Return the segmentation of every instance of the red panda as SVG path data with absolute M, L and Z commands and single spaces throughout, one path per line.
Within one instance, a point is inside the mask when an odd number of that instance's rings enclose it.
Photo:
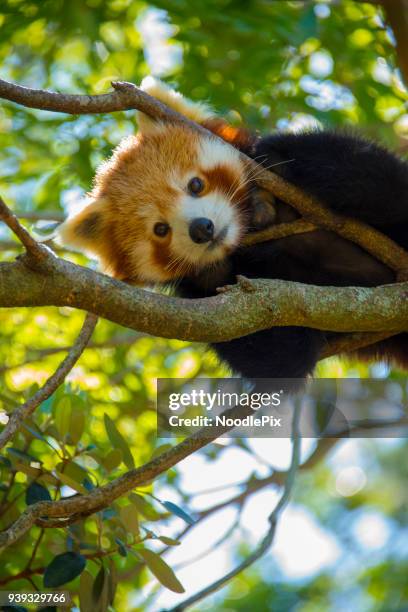
M 217 286 L 233 283 L 237 273 L 253 278 L 276 278 L 323 285 L 351 285 L 374 286 L 395 281 L 393 272 L 359 247 L 324 229 L 245 247 L 240 244 L 245 233 L 272 223 L 291 221 L 299 216 L 289 204 L 276 200 L 256 188 L 256 174 L 250 172 L 238 153 L 243 151 L 263 165 L 279 173 L 306 192 L 316 196 L 331 209 L 371 224 L 408 249 L 408 165 L 384 148 L 353 135 L 322 131 L 295 134 L 281 133 L 259 138 L 244 130 L 233 128 L 212 113 L 207 106 L 191 102 L 150 76 L 141 84 L 144 90 L 219 136 L 233 146 L 224 145 L 219 139 L 203 135 L 178 124 L 155 122 L 140 113 L 138 134 L 124 139 L 110 158 L 97 170 L 94 186 L 84 209 L 63 223 L 58 232 L 63 243 L 96 254 L 105 271 L 122 280 L 136 284 L 166 283 L 177 281 L 177 293 L 185 297 L 203 297 L 215 294 Z M 312 371 L 330 334 L 302 327 L 275 327 L 228 342 L 216 343 L 214 348 L 233 370 L 248 378 L 303 378 Z M 389 359 L 408 367 L 408 333 L 399 335 L 360 352 L 362 356 Z

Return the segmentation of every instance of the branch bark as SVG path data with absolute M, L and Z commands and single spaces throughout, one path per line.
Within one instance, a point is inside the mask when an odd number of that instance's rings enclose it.
M 277 280 L 250 280 L 251 292 L 243 282 L 223 294 L 209 298 L 193 300 L 169 297 L 133 287 L 104 275 L 58 258 L 52 258 L 42 270 L 31 270 L 21 261 L 0 264 L 0 307 L 43 306 L 67 306 L 82 309 L 134 330 L 162 337 L 205 342 L 214 342 L 228 340 L 273 326 L 296 325 L 341 332 L 408 331 L 408 282 L 371 288 L 355 287 L 323 287 Z

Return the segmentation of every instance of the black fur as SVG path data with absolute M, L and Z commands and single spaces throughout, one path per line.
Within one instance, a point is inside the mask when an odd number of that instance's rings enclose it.
M 250 154 L 267 167 L 278 163 L 273 169 L 289 181 L 320 200 L 334 211 L 363 221 L 375 227 L 408 250 L 408 164 L 378 145 L 354 136 L 325 131 L 298 134 L 278 134 L 259 139 Z M 180 293 L 187 297 L 201 297 L 214 294 L 216 286 L 235 282 L 235 276 L 239 274 L 252 278 L 277 278 L 313 284 L 343 286 L 352 285 L 373 286 L 395 282 L 394 273 L 359 247 L 326 230 L 318 230 L 312 233 L 297 235 L 236 250 L 218 269 L 205 271 L 195 278 L 184 279 L 180 284 Z M 330 335 L 320 331 L 299 327 L 280 327 L 258 332 L 229 342 L 218 343 L 213 346 L 221 358 L 235 371 L 248 378 L 302 378 L 313 371 L 322 349 Z M 360 352 L 360 356 L 396 360 L 400 365 L 408 367 L 408 332 Z M 299 217 L 295 210 L 283 202 L 277 202 L 276 222 L 289 221 Z

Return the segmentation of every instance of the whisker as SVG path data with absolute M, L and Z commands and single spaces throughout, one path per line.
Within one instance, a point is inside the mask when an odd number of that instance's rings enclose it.
M 288 163 L 295 161 L 295 157 L 291 159 L 285 160 L 278 162 L 265 166 L 259 165 L 258 168 L 254 168 L 252 172 L 253 173 L 249 173 L 250 181 L 254 181 L 263 171 L 264 170 L 269 170 L 274 167 Z

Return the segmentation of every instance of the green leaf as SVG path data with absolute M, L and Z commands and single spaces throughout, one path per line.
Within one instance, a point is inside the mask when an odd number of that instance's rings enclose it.
M 152 504 L 147 501 L 144 497 L 138 494 L 132 493 L 128 497 L 130 501 L 134 504 L 138 511 L 147 519 L 153 521 L 161 520 L 164 516 L 157 511 Z
M 108 602 L 112 607 L 114 600 L 115 594 L 118 582 L 117 570 L 113 559 L 109 559 L 109 564 L 108 589 Z
M 123 437 L 110 417 L 105 413 L 104 416 L 105 428 L 108 436 L 111 443 L 114 448 L 118 448 L 122 451 L 123 455 L 123 460 L 125 464 L 128 469 L 132 469 L 135 467 L 133 457 L 127 443 Z
M 56 402 L 54 410 L 55 414 L 55 424 L 62 438 L 68 441 L 68 443 L 77 444 L 81 438 L 84 430 L 85 422 L 85 408 L 86 408 L 84 400 L 79 395 L 71 395 L 65 394 Z
M 58 587 L 69 582 L 81 574 L 84 569 L 86 564 L 86 560 L 84 556 L 75 552 L 67 552 L 56 556 L 46 568 L 45 570 L 43 582 L 45 587 Z
M 76 445 L 80 440 L 84 431 L 85 423 L 85 414 L 82 410 L 76 407 L 72 413 L 71 417 L 72 415 L 70 426 L 69 435 L 74 445 Z
M 27 506 L 33 504 L 39 501 L 51 501 L 51 497 L 49 492 L 47 488 L 36 482 L 32 482 L 29 486 L 26 491 L 25 498 Z
M 88 490 L 84 483 L 88 478 L 88 472 L 84 468 L 73 461 L 66 463 L 60 462 L 56 467 L 56 473 L 58 477 L 63 483 L 77 491 L 86 494 Z
M 158 536 L 158 539 L 165 544 L 169 546 L 176 546 L 181 544 L 181 542 L 172 538 L 170 538 L 166 536 Z
M 68 434 L 70 430 L 71 419 L 72 413 L 72 407 L 71 396 L 65 395 L 58 401 L 55 407 L 55 424 L 62 438 L 65 439 Z
M 16 448 L 10 447 L 6 449 L 9 454 L 14 458 L 27 463 L 35 462 L 42 463 L 42 462 L 33 456 L 27 453 Z
M 171 567 L 157 554 L 149 549 L 144 548 L 137 551 L 143 559 L 150 570 L 163 586 L 174 592 L 179 593 L 185 592 L 185 589 L 179 581 Z
M 23 423 L 23 428 L 25 428 L 31 435 L 40 440 L 46 443 L 48 443 L 47 441 L 41 433 L 42 432 L 40 432 L 34 428 Z
M 118 550 L 119 554 L 123 557 L 127 557 L 127 550 L 126 546 L 123 541 L 118 538 L 115 538 L 115 541 L 118 545 Z
M 123 459 L 123 454 L 119 447 L 111 450 L 105 458 L 103 458 L 102 463 L 105 469 L 109 472 L 119 466 Z
M 137 514 L 137 510 L 133 504 L 128 504 L 120 509 L 120 517 L 123 524 L 127 531 L 138 537 L 139 534 L 139 523 Z
M 95 605 L 101 605 L 102 610 L 106 609 L 103 605 L 107 589 L 107 583 L 105 588 L 106 578 L 106 574 L 104 566 L 102 566 L 96 576 L 94 582 L 92 590 L 92 599 Z
M 160 503 L 168 510 L 175 515 L 182 519 L 189 524 L 192 525 L 195 523 L 195 520 L 186 512 L 181 508 L 172 502 L 166 501 L 161 501 Z
M 81 612 L 94 612 L 94 604 L 92 598 L 93 587 L 94 579 L 92 575 L 89 571 L 85 570 L 81 574 L 80 580 L 79 593 L 80 608 Z

